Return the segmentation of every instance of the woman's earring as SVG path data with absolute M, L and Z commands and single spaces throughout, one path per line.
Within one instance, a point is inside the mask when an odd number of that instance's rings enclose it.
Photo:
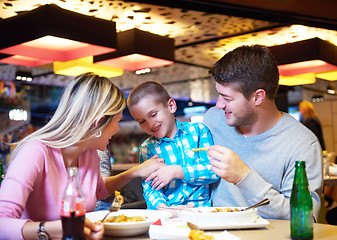
M 100 129 L 100 131 L 95 133 L 94 136 L 98 138 L 99 137 L 102 135 L 102 131 Z

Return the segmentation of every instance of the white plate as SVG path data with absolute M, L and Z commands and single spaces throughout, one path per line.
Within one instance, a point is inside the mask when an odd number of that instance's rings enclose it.
M 258 213 L 256 208 L 243 211 L 237 211 L 242 208 L 237 207 L 233 208 L 231 207 L 225 209 L 233 209 L 233 212 L 222 212 L 217 211 L 218 207 L 200 207 L 198 208 L 194 208 L 179 211 L 178 215 L 180 219 L 190 222 L 198 226 L 214 226 L 221 225 L 219 226 L 235 225 L 239 225 L 255 223 L 257 218 L 259 217 Z
M 105 235 L 114 236 L 133 236 L 142 234 L 148 231 L 150 225 L 156 221 L 161 218 L 166 218 L 171 216 L 170 212 L 155 210 L 140 210 L 127 209 L 123 210 L 119 210 L 118 212 L 113 212 L 108 216 L 117 216 L 123 214 L 128 217 L 135 216 L 140 216 L 146 218 L 146 221 L 136 222 L 114 223 L 104 223 Z M 103 219 L 103 217 L 108 213 L 108 209 L 104 211 L 98 211 L 94 212 L 86 213 L 86 217 L 90 220 L 95 222 Z
M 255 228 L 259 228 L 264 227 L 270 224 L 270 222 L 265 219 L 261 218 L 263 217 L 258 217 L 254 223 L 242 224 L 238 224 L 216 225 L 204 225 L 200 226 L 200 224 L 198 227 L 203 230 L 217 230 L 234 229 L 242 229 Z

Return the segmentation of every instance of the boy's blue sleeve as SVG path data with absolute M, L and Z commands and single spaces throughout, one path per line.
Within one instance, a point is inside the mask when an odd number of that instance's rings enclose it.
M 221 178 L 211 170 L 212 165 L 209 162 L 209 158 L 206 151 L 192 152 L 190 148 L 186 153 L 188 161 L 186 165 L 181 166 L 183 170 L 185 181 L 190 184 L 199 185 L 207 184 L 216 182 Z M 199 130 L 200 130 L 198 138 L 198 148 L 208 148 L 214 144 L 212 136 L 210 131 L 207 126 L 203 124 L 199 124 Z
M 143 186 L 144 198 L 146 202 L 148 209 L 153 210 L 157 210 L 157 206 L 162 203 L 163 203 L 168 206 L 169 206 L 169 204 L 166 197 L 163 193 L 162 190 L 159 190 L 159 191 L 153 188 L 150 184 L 150 182 L 146 183 L 145 184 L 145 180 L 143 180 L 142 184 Z
M 152 181 L 145 183 L 145 180 L 142 181 L 143 191 L 143 195 L 149 210 L 150 209 L 157 210 L 157 206 L 161 203 L 163 203 L 169 206 L 167 199 L 163 192 L 160 190 L 156 190 L 150 185 Z M 151 152 L 147 146 L 142 145 L 140 148 L 140 163 L 142 163 L 150 158 L 155 155 Z

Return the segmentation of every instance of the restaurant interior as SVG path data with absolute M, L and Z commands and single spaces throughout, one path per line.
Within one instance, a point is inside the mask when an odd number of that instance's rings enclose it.
M 209 79 L 208 69 L 228 51 L 240 45 L 262 44 L 270 47 L 278 61 L 281 78 L 277 102 L 280 110 L 291 113 L 299 119 L 298 103 L 303 100 L 313 101 L 324 129 L 324 136 L 329 153 L 337 151 L 336 113 L 333 109 L 336 96 L 337 62 L 335 53 L 337 53 L 337 19 L 332 10 L 337 4 L 330 1 L 323 1 L 320 5 L 315 1 L 306 1 L 305 6 L 298 1 L 281 1 L 271 4 L 266 1 L 195 1 L 118 1 L 110 0 L 92 1 L 80 0 L 68 1 L 38 0 L 33 2 L 24 0 L 8 1 L 1 2 L 0 16 L 2 20 L 12 20 L 2 23 L 2 35 L 7 36 L 0 47 L 0 75 L 2 96 L 1 125 L 0 130 L 3 134 L 20 131 L 27 131 L 27 127 L 39 127 L 49 119 L 56 107 L 63 88 L 78 71 L 99 71 L 106 69 L 114 74 L 113 82 L 127 94 L 136 84 L 150 80 L 160 81 L 178 103 L 177 117 L 182 120 L 201 119 L 206 109 L 215 104 L 217 97 L 214 82 Z M 49 45 L 37 40 L 47 34 L 78 41 L 97 48 L 99 53 L 87 53 L 82 46 L 83 53 L 64 59 L 48 58 L 45 52 L 41 51 L 44 57 L 40 58 L 34 45 L 34 40 L 43 49 L 65 49 L 64 45 L 49 40 Z M 139 144 L 145 136 L 126 110 L 118 138 L 126 140 L 125 146 L 116 148 L 116 156 L 122 163 L 126 158 L 129 141 Z M 28 111 L 22 121 L 8 120 L 8 111 L 17 106 Z M 127 60 L 126 55 L 137 53 L 147 56 L 139 60 Z M 55 14 L 54 21 L 47 24 L 43 14 Z M 111 31 L 93 31 L 100 26 L 111 27 Z M 133 39 L 122 47 L 123 38 Z M 38 8 L 49 3 L 47 8 L 38 12 Z M 150 57 L 159 61 L 151 64 Z M 29 51 L 25 44 L 36 51 Z M 83 16 L 89 17 L 84 24 Z M 93 60 L 86 59 L 93 55 Z M 101 50 L 99 46 L 109 49 Z M 65 54 L 72 56 L 68 50 Z M 93 19 L 102 21 L 93 22 Z
M 153 80 L 161 82 L 178 104 L 177 118 L 182 121 L 202 121 L 202 116 L 210 107 L 215 105 L 218 95 L 208 72 L 215 62 L 227 52 L 241 45 L 261 44 L 270 48 L 277 61 L 280 74 L 280 88 L 275 101 L 281 111 L 288 112 L 300 121 L 299 104 L 303 99 L 313 103 L 322 125 L 326 149 L 334 158 L 337 151 L 337 95 L 336 91 L 337 69 L 337 1 L 321 0 L 256 1 L 252 0 L 143 0 L 139 1 L 101 0 L 0 0 L 1 36 L 0 49 L 0 132 L 2 137 L 9 136 L 15 141 L 38 128 L 48 121 L 56 108 L 63 89 L 74 76 L 82 72 L 92 71 L 108 76 L 128 96 L 133 87 L 142 82 Z M 130 144 L 138 146 L 147 137 L 126 109 L 122 119 L 120 132 L 114 137 L 113 151 L 116 163 L 130 163 L 138 160 L 130 160 Z M 42 41 L 47 34 L 49 38 L 48 44 Z M 82 44 L 80 47 L 75 46 L 76 42 Z M 337 190 L 334 197 L 337 201 Z

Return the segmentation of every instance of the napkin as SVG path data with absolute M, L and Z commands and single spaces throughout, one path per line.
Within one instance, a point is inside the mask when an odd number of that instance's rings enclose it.
M 240 240 L 240 238 L 231 234 L 226 230 L 224 230 L 224 231 L 218 234 L 210 234 L 213 235 L 215 238 L 215 240 Z
M 329 171 L 329 175 L 333 176 L 337 176 L 337 164 L 331 163 L 330 162 Z
M 151 239 L 170 240 L 189 240 L 188 236 L 191 230 L 187 225 L 186 221 L 179 220 L 178 218 L 162 218 L 157 221 L 150 226 L 149 231 L 149 236 Z M 215 240 L 239 240 L 241 239 L 231 234 L 227 231 L 226 230 L 220 233 L 208 234 L 206 231 L 205 234 L 212 235 L 215 237 Z

